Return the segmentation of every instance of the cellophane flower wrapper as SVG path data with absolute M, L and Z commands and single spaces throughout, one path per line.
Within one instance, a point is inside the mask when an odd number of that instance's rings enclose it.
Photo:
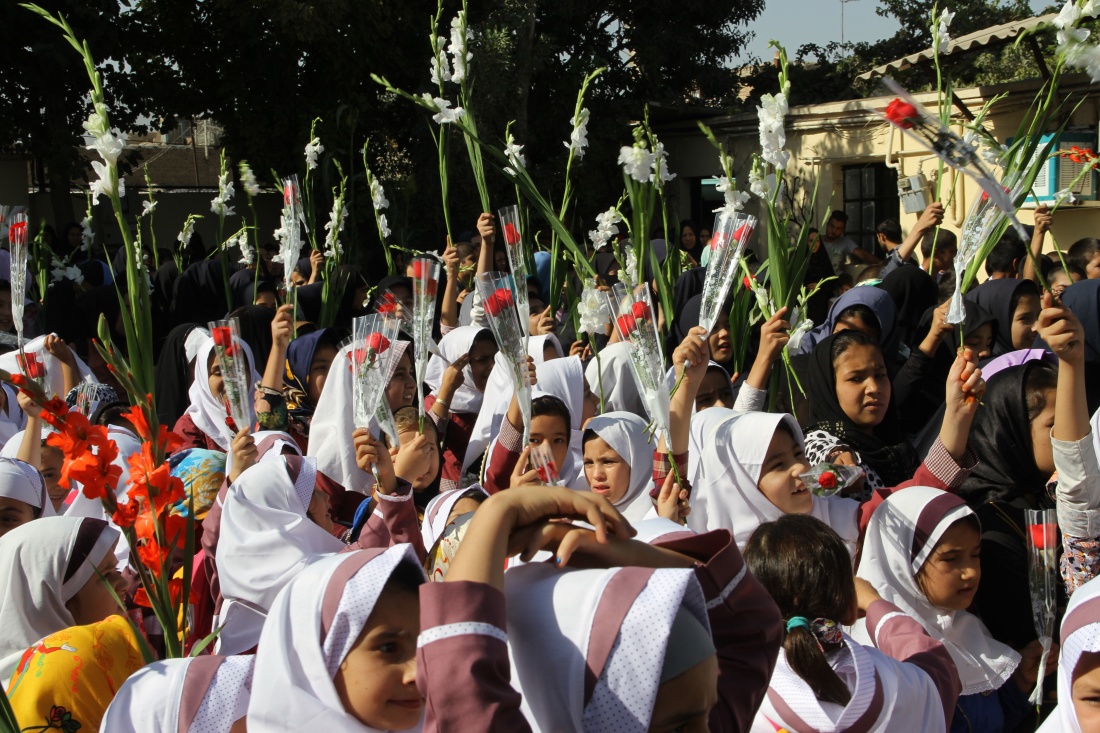
M 17 363 L 23 375 L 37 384 L 39 388 L 48 393 L 49 393 L 45 360 L 39 352 L 21 352 L 16 355 Z
M 412 310 L 406 309 L 393 291 L 386 288 L 376 309 L 376 313 L 381 313 L 398 319 L 399 330 L 404 333 L 410 338 L 414 338 L 415 323 Z M 439 356 L 438 345 L 429 334 L 428 341 L 428 352 Z
M 814 465 L 808 472 L 799 475 L 813 495 L 821 497 L 827 497 L 832 496 L 854 485 L 866 472 L 858 466 L 850 466 L 834 464 L 825 462 Z
M 367 428 L 376 413 L 387 386 L 388 367 L 395 352 L 392 348 L 398 333 L 398 320 L 382 314 L 377 313 L 353 319 L 353 347 L 351 352 L 354 419 L 357 428 Z
M 530 463 L 536 472 L 541 483 L 548 486 L 562 486 L 559 471 L 551 451 L 543 445 L 532 446 L 529 453 Z
M 1061 550 L 1061 543 L 1057 525 L 1056 510 L 1052 509 L 1027 510 L 1027 541 L 1029 564 L 1029 586 L 1034 625 L 1043 649 L 1040 661 L 1036 687 L 1029 699 L 1034 706 L 1042 702 L 1043 685 L 1057 614 L 1056 600 L 1059 577 L 1059 558 Z
M 505 273 L 491 272 L 477 275 L 476 284 L 490 328 L 497 342 L 499 350 L 511 366 L 511 375 L 516 396 L 524 421 L 524 439 L 528 439 L 531 419 L 531 391 L 527 374 L 527 352 L 524 335 L 527 331 L 520 326 L 511 278 Z
M 731 285 L 740 271 L 739 264 L 745 248 L 757 225 L 756 217 L 740 213 L 732 215 L 721 213 L 716 217 L 712 238 L 709 246 L 711 250 L 706 272 L 699 317 L 699 326 L 705 329 L 709 335 L 728 295 Z
M 384 397 L 379 400 L 375 414 L 375 418 L 383 432 L 389 440 L 390 448 L 399 445 L 399 437 L 393 413 L 387 400 Z
M 12 216 L 9 226 L 8 235 L 10 246 L 11 310 L 18 341 L 21 347 L 23 341 L 24 313 L 26 290 L 27 252 L 28 221 L 25 214 L 19 213 Z
M 440 265 L 436 260 L 425 257 L 414 259 L 412 263 L 413 275 L 412 281 L 413 289 L 413 337 L 415 353 L 415 362 L 419 407 L 419 416 L 422 421 L 425 414 L 425 398 L 423 387 L 432 340 L 432 333 L 439 279 Z
M 964 139 L 944 125 L 938 117 L 925 109 L 903 88 L 891 78 L 885 77 L 882 84 L 897 98 L 881 113 L 888 121 L 922 146 L 934 153 L 948 165 L 973 179 L 1011 221 L 1013 226 L 1025 241 L 1029 240 L 1027 233 L 1015 215 L 1016 208 L 1013 199 L 982 162 L 977 145 Z
M 983 196 L 975 200 L 963 226 L 954 261 L 955 290 L 952 296 L 946 321 L 951 324 L 961 324 L 965 320 L 966 312 L 964 296 L 962 289 L 963 281 L 967 268 L 991 233 L 1007 215 L 989 197 Z
M 518 207 L 514 205 L 499 209 L 497 213 L 498 219 L 501 226 L 510 268 L 515 285 L 514 294 L 517 310 L 521 324 L 528 325 L 530 317 L 530 307 L 526 285 L 528 276 L 526 255 L 524 247 Z M 527 327 L 523 329 L 525 336 L 525 353 Z
M 251 428 L 254 421 L 253 414 L 253 396 L 250 389 L 251 381 L 250 365 L 244 355 L 238 319 L 233 319 L 213 321 L 208 323 L 214 343 L 216 357 L 221 368 L 228 413 L 234 424 L 234 432 Z
M 293 284 L 291 277 L 294 267 L 300 257 L 302 245 L 300 223 L 304 223 L 304 214 L 301 201 L 301 193 L 297 175 L 292 175 L 285 178 L 283 182 L 283 203 L 284 225 L 287 229 L 286 238 L 283 243 L 284 249 L 280 254 L 280 258 L 284 266 L 284 284 L 285 292 L 289 294 L 292 290 Z
M 630 344 L 629 352 L 633 374 L 646 406 L 649 417 L 654 426 L 665 438 L 667 444 L 672 445 L 669 433 L 670 417 L 670 392 L 664 378 L 665 373 L 663 352 L 655 320 L 655 310 L 652 304 L 647 285 L 643 284 L 629 289 L 621 281 L 607 294 L 609 307 L 614 317 L 615 326 L 621 341 Z

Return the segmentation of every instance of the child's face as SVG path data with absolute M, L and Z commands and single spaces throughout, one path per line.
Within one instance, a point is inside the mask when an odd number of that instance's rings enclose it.
M 1028 348 L 1034 343 L 1035 335 L 1032 328 L 1038 317 L 1040 310 L 1040 301 L 1034 294 L 1026 294 L 1019 298 L 1011 326 L 1011 336 L 1014 349 L 1018 350 Z
M 543 348 L 543 356 L 544 362 L 559 358 L 558 352 L 553 343 L 547 341 Z
M 33 508 L 29 504 L 12 498 L 0 497 L 0 537 L 14 529 L 35 519 Z
M 43 445 L 41 449 L 40 470 L 44 480 L 47 493 L 54 507 L 55 511 L 60 512 L 64 500 L 69 491 L 58 484 L 64 459 L 64 455 L 60 449 L 52 446 Z
M 762 465 L 758 487 L 767 499 L 785 514 L 808 514 L 812 509 L 813 496 L 799 476 L 810 469 L 801 446 L 786 429 L 776 429 Z
M 335 347 L 331 344 L 322 344 L 316 348 L 310 367 L 310 372 L 308 378 L 308 395 L 315 406 L 318 402 L 331 366 L 338 353 Z
M 225 396 L 224 387 L 224 383 L 220 364 L 217 360 L 215 350 L 211 349 L 208 361 L 208 384 L 210 391 L 214 398 L 220 402 L 224 402 Z
M 723 371 L 717 368 L 709 368 L 700 385 L 696 399 L 696 410 L 700 411 L 712 407 L 723 407 L 732 409 L 734 405 L 733 391 L 730 381 Z
M 1055 413 L 1056 389 L 1046 390 L 1044 397 L 1045 407 L 1031 422 L 1030 428 L 1034 460 L 1037 467 L 1045 474 L 1053 474 L 1055 470 L 1050 432 L 1053 428 Z
M 852 344 L 834 363 L 836 396 L 841 407 L 849 418 L 862 429 L 871 430 L 883 421 L 891 396 L 891 386 L 881 351 L 872 345 Z
M 559 416 L 555 415 L 541 415 L 531 419 L 530 442 L 532 449 L 536 446 L 543 446 L 542 450 L 550 450 L 557 469 L 561 470 L 567 457 L 571 430 L 569 425 Z
M 475 344 L 469 352 L 469 364 L 473 378 L 475 388 L 483 393 L 494 365 L 494 361 L 497 350 L 496 344 L 491 340 L 482 340 Z
M 1074 711 L 1081 731 L 1093 731 L 1100 730 L 1100 652 L 1083 652 L 1073 672 L 1072 693 Z
M 936 272 L 949 270 L 953 262 L 956 252 L 955 248 L 937 248 L 933 256 L 933 267 Z
M 262 291 L 256 295 L 255 304 L 274 310 L 278 307 L 278 305 L 275 293 L 271 291 Z
M 993 343 L 993 323 L 986 323 L 971 332 L 965 334 L 965 346 L 971 349 L 978 360 L 983 360 L 990 357 Z
M 418 594 L 389 587 L 380 594 L 364 629 L 355 645 L 341 663 L 333 679 L 333 683 L 345 710 L 365 726 L 386 730 L 403 730 L 415 727 L 420 719 L 424 702 L 416 686 L 416 660 L 417 638 L 420 630 Z
M 945 532 L 917 574 L 917 582 L 930 603 L 937 608 L 950 611 L 965 610 L 971 605 L 981 578 L 981 565 L 980 561 L 981 541 L 980 533 L 966 520 L 955 523 Z
M 403 407 L 411 406 L 416 396 L 416 377 L 411 358 L 407 349 L 401 358 L 391 380 L 386 389 L 386 395 L 391 411 L 395 412 Z
M 598 436 L 585 441 L 583 455 L 585 475 L 591 491 L 602 495 L 613 503 L 623 498 L 629 489 L 631 468 L 614 449 Z
M 729 325 L 729 311 L 724 311 L 717 319 L 708 340 L 712 360 L 723 364 L 729 361 L 732 356 L 732 340 Z
M 1096 279 L 1100 278 L 1100 251 L 1098 251 L 1086 265 L 1085 270 L 1088 279 Z
M 328 494 L 319 490 L 315 490 L 312 495 L 307 513 L 307 517 L 313 522 L 330 534 L 333 532 L 334 524 L 331 514 L 331 500 Z

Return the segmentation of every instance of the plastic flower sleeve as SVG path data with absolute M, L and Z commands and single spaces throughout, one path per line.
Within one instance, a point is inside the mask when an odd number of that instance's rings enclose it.
M 251 389 L 251 368 L 244 354 L 238 319 L 233 319 L 213 321 L 208 324 L 214 343 L 215 352 L 222 374 L 228 418 L 227 422 L 234 433 L 244 429 L 251 429 L 254 421 L 253 412 L 253 395 Z
M 548 486 L 562 486 L 559 471 L 550 449 L 543 444 L 532 446 L 529 455 L 530 464 L 536 472 L 541 483 Z
M 1027 510 L 1027 541 L 1029 564 L 1029 585 L 1034 625 L 1043 649 L 1040 660 L 1036 687 L 1029 699 L 1034 706 L 1041 703 L 1046 670 L 1057 613 L 1056 602 L 1059 577 L 1059 557 L 1061 546 L 1057 525 L 1056 509 Z
M 285 231 L 279 258 L 284 268 L 284 287 L 287 294 L 292 292 L 293 284 L 291 277 L 295 265 L 300 257 L 301 249 L 301 234 L 300 223 L 304 223 L 304 213 L 302 209 L 300 190 L 297 175 L 286 176 L 283 182 L 283 225 Z
M 527 279 L 527 264 L 523 244 L 518 207 L 514 205 L 499 209 L 497 215 L 502 231 L 510 268 L 515 285 L 514 292 L 516 307 L 524 336 L 524 353 L 526 353 L 526 344 L 529 320 L 531 315 L 526 285 Z
M 423 387 L 432 339 L 431 335 L 435 312 L 440 266 L 436 260 L 423 257 L 412 260 L 413 280 L 413 338 L 415 353 L 415 362 L 420 420 L 421 426 L 425 415 L 425 398 Z
M 8 233 L 10 246 L 11 308 L 18 343 L 21 349 L 23 343 L 24 313 L 26 294 L 27 248 L 28 223 L 26 215 L 22 213 L 17 213 L 11 217 Z
M 1005 217 L 1004 213 L 989 197 L 983 196 L 975 200 L 964 223 L 954 260 L 955 291 L 952 296 L 946 321 L 951 324 L 961 324 L 965 319 L 966 311 L 962 284 L 967 268 L 991 233 Z
M 33 381 L 41 388 L 49 393 L 48 384 L 46 380 L 47 372 L 45 363 L 42 356 L 39 352 L 24 352 L 16 354 L 17 365 L 24 376 Z
M 821 497 L 832 496 L 852 486 L 866 474 L 862 467 L 833 464 L 824 462 L 814 466 L 806 473 L 800 474 L 800 477 L 813 495 Z
M 712 238 L 709 246 L 711 250 L 706 272 L 698 323 L 709 335 L 727 297 L 732 283 L 740 270 L 739 265 L 743 252 L 757 225 L 757 219 L 750 215 L 738 213 L 731 215 L 721 212 L 716 218 Z
M 353 347 L 351 352 L 354 419 L 357 428 L 366 428 L 375 416 L 386 389 L 389 363 L 395 353 L 391 348 L 397 338 L 398 328 L 396 319 L 378 313 L 353 319 Z
M 489 324 L 500 351 L 511 366 L 511 376 L 517 399 L 524 421 L 524 441 L 528 440 L 531 420 L 531 392 L 527 374 L 527 353 L 524 336 L 525 330 L 521 328 L 517 316 L 517 310 L 510 277 L 504 273 L 492 272 L 478 275 L 476 283 Z
M 382 431 L 388 438 L 390 447 L 398 446 L 400 442 L 399 436 L 393 413 L 388 402 L 384 397 L 384 389 L 383 392 L 383 398 L 378 401 L 378 405 L 375 414 L 375 418 L 379 425 Z
M 415 326 L 413 312 L 404 306 L 400 300 L 390 289 L 385 289 L 375 311 L 379 313 L 398 319 L 399 330 L 411 338 L 414 337 Z M 442 357 L 438 350 L 438 345 L 434 339 L 429 336 L 428 341 L 428 353 Z
M 669 434 L 670 416 L 670 394 L 664 379 L 664 357 L 655 321 L 655 314 L 646 284 L 630 289 L 622 283 L 617 283 L 612 291 L 607 294 L 610 310 L 615 315 L 614 322 L 621 341 L 630 344 L 630 355 L 632 371 L 654 427 L 665 437 L 667 444 L 672 445 Z

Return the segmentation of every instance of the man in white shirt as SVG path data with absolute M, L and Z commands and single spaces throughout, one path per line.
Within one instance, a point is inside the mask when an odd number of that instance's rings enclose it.
M 848 217 L 843 210 L 833 210 L 830 215 L 822 241 L 825 246 L 835 273 L 840 274 L 849 257 L 868 264 L 876 264 L 882 261 L 870 253 L 865 251 L 853 240 L 845 234 L 845 230 Z

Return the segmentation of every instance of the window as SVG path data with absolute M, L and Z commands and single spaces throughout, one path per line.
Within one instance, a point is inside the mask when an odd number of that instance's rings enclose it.
M 899 220 L 899 202 L 897 188 L 897 173 L 884 164 L 876 163 L 843 167 L 843 184 L 844 210 L 849 218 L 845 232 L 864 249 L 881 257 L 886 254 L 878 250 L 875 231 L 878 224 L 888 218 Z

